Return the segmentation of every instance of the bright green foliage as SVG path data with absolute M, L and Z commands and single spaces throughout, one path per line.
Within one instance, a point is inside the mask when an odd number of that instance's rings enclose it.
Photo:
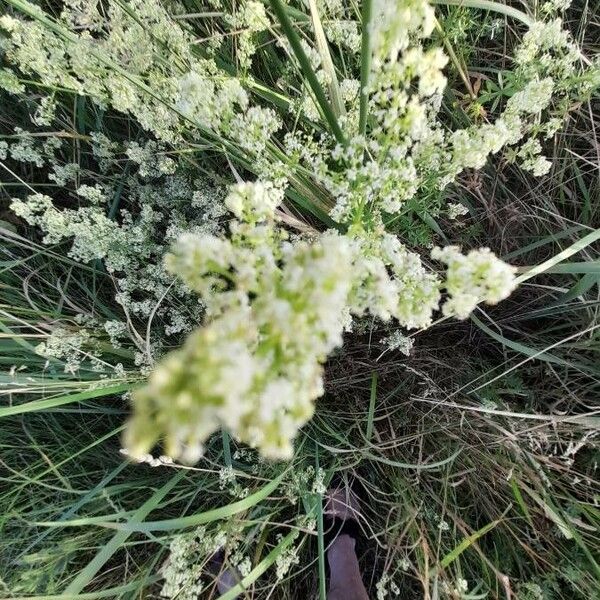
M 318 589 L 309 576 L 315 535 L 324 566 L 323 524 L 312 520 L 333 471 L 360 474 L 371 501 L 364 514 L 369 546 L 386 549 L 366 558 L 373 566 L 372 594 L 450 598 L 500 596 L 509 580 L 516 597 L 589 597 L 600 571 L 593 554 L 597 504 L 591 481 L 596 421 L 586 412 L 597 396 L 596 253 L 585 228 L 598 228 L 592 173 L 597 151 L 578 161 L 579 146 L 561 132 L 587 113 L 600 80 L 600 63 L 579 47 L 595 34 L 567 32 L 566 0 L 551 0 L 522 13 L 511 5 L 466 0 L 454 9 L 420 0 L 181 0 L 36 1 L 4 0 L 0 17 L 2 219 L 1 348 L 6 403 L 0 414 L 11 421 L 0 444 L 13 489 L 0 495 L 7 518 L 0 522 L 0 550 L 8 549 L 18 574 L 0 573 L 0 588 L 7 596 L 94 593 L 117 597 L 156 595 L 181 599 L 213 594 L 206 563 L 219 548 L 243 578 L 246 594 L 292 597 Z M 550 262 L 560 278 L 534 280 L 489 314 L 520 282 L 548 269 L 547 258 L 564 242 L 585 261 L 560 266 L 561 253 Z M 517 279 L 517 269 L 498 258 L 488 245 L 515 263 L 539 266 Z M 133 464 L 124 468 L 116 438 Z
M 221 426 L 270 457 L 291 457 L 293 437 L 313 413 L 313 402 L 323 393 L 322 366 L 355 316 L 392 317 L 407 329 L 428 327 L 444 286 L 450 296 L 443 306 L 443 314 L 465 319 L 479 302 L 497 303 L 514 289 L 514 272 L 486 249 L 463 256 L 456 249 L 434 250 L 433 257 L 448 263 L 448 281 L 442 282 L 383 225 L 415 198 L 439 193 L 466 168 L 483 168 L 489 155 L 509 147 L 525 168 L 541 176 L 552 166 L 541 154 L 540 133 L 554 134 L 567 109 L 570 97 L 589 93 L 598 69 L 580 72 L 577 84 L 568 81 L 581 54 L 557 19 L 534 24 L 516 51 L 515 90 L 495 122 L 449 131 L 440 118 L 448 58 L 441 48 L 425 44 L 435 28 L 434 9 L 424 0 L 394 2 L 374 1 L 370 29 L 370 67 L 363 82 L 346 77 L 341 84 L 340 130 L 315 136 L 309 122 L 330 121 L 327 92 L 339 87 L 324 47 L 301 41 L 302 53 L 309 59 L 316 104 L 308 95 L 300 101 L 309 121 L 283 135 L 284 158 L 274 144 L 273 135 L 284 127 L 276 107 L 260 106 L 250 94 L 254 86 L 249 80 L 224 72 L 213 58 L 197 58 L 189 28 L 172 21 L 166 9 L 157 2 L 110 3 L 105 17 L 96 7 L 66 6 L 57 22 L 26 3 L 22 5 L 34 20 L 2 17 L 7 57 L 24 73 L 36 75 L 48 86 L 58 86 L 89 96 L 95 103 L 128 113 L 164 142 L 222 138 L 234 157 L 251 166 L 260 179 L 232 187 L 224 203 L 236 218 L 230 225 L 228 238 L 184 232 L 165 264 L 200 296 L 206 311 L 203 328 L 157 367 L 146 388 L 134 395 L 134 415 L 126 439 L 137 455 L 145 455 L 157 441 L 165 441 L 169 453 L 193 463 L 201 454 L 203 441 Z M 150 260 L 158 254 L 144 245 L 160 215 L 145 205 L 138 222 L 116 227 L 101 209 L 107 197 L 101 187 L 80 186 L 77 193 L 91 205 L 73 210 L 56 210 L 50 197 L 39 194 L 12 203 L 14 212 L 46 232 L 45 243 L 74 239 L 69 255 L 83 263 L 102 258 L 110 272 L 128 272 L 131 249 L 138 245 Z M 330 215 L 347 233 L 315 233 L 288 240 L 279 207 L 288 191 L 304 190 L 307 185 L 320 186 L 329 193 Z M 234 15 L 223 15 L 226 26 L 243 28 L 236 54 L 241 72 L 251 68 L 256 37 L 271 25 L 263 4 L 246 2 Z M 156 141 L 128 144 L 127 153 L 145 179 L 172 175 L 178 170 L 176 161 L 161 154 Z M 16 160 L 45 162 L 27 135 L 9 151 Z M 338 18 L 352 15 L 350 7 L 341 2 L 327 9 Z M 364 135 L 358 132 L 360 104 L 366 101 L 368 118 Z M 144 362 L 152 361 L 161 344 L 147 339 Z M 64 166 L 54 170 L 61 181 L 76 177 Z M 51 102 L 41 105 L 40 123 L 51 116 Z M 174 330 L 189 330 L 189 325 L 176 316 Z M 291 42 L 282 44 L 291 55 L 300 50 Z M 294 74 L 281 72 L 285 88 Z M 121 287 L 132 288 L 126 276 Z

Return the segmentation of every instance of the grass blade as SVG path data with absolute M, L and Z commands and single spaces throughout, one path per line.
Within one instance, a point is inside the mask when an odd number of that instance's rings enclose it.
M 372 0 L 363 0 L 361 17 L 362 23 L 361 58 L 360 85 L 359 125 L 359 135 L 365 135 L 367 122 L 368 104 L 368 90 L 371 65 L 371 41 L 370 30 L 372 14 Z
M 119 598 L 124 593 L 135 590 L 138 586 L 137 580 L 132 582 L 119 586 L 93 592 L 80 594 L 76 593 L 67 593 L 56 595 L 31 596 L 21 597 L 25 600 L 95 600 L 99 598 Z M 161 575 L 154 575 L 147 578 L 146 583 L 151 584 L 161 580 Z M 15 600 L 14 596 L 0 598 L 0 600 Z
M 600 239 L 600 229 L 598 229 L 593 231 L 550 259 L 528 270 L 517 278 L 517 283 L 522 283 L 537 275 L 548 271 L 564 260 L 577 253 L 596 241 Z M 570 271 L 573 272 L 583 272 L 581 271 Z
M 366 439 L 370 442 L 372 435 L 374 422 L 374 418 L 375 406 L 377 395 L 377 383 L 378 377 L 377 372 L 373 372 L 372 376 L 369 407 L 367 424 L 366 433 Z
M 432 4 L 458 6 L 479 9 L 506 15 L 507 16 L 513 18 L 530 27 L 534 24 L 534 20 L 525 13 L 507 5 L 489 0 L 430 0 Z
M 77 577 L 70 584 L 65 591 L 66 594 L 79 594 L 92 580 L 100 570 L 128 539 L 132 532 L 126 530 L 122 530 L 117 532 L 86 567 L 78 573 Z M 164 498 L 187 473 L 184 471 L 180 471 L 174 475 L 171 479 L 151 496 L 133 515 L 132 520 L 137 521 L 141 521 L 153 510 L 157 507 Z
M 214 509 L 193 515 L 167 520 L 144 522 L 135 518 L 126 523 L 103 523 L 102 526 L 123 531 L 132 532 L 171 531 L 204 524 L 217 520 L 225 519 L 250 508 L 254 506 L 269 496 L 279 486 L 287 471 L 283 471 L 279 476 L 251 495 L 239 501 Z
M 281 0 L 270 0 L 270 4 L 277 17 L 299 63 L 303 74 L 306 78 L 318 104 L 334 136 L 339 143 L 346 146 L 347 142 L 336 117 L 334 112 L 327 99 L 323 89 L 319 82 L 307 56 L 301 44 L 300 39 L 293 26 L 287 14 L 286 9 Z
M 313 494 L 312 499 L 313 505 L 310 510 L 309 514 L 316 513 L 318 541 L 318 558 L 319 600 L 326 600 L 327 593 L 326 592 L 325 555 L 324 531 L 323 514 L 323 500 L 320 494 Z M 320 468 L 318 446 L 315 446 L 315 472 L 318 473 Z
M 58 407 L 63 405 L 95 398 L 117 394 L 131 390 L 134 384 L 132 383 L 125 383 L 121 384 L 88 390 L 79 393 L 63 395 L 42 400 L 33 401 L 22 404 L 0 408 L 0 418 L 26 413 L 46 410 Z
M 486 525 L 471 535 L 465 538 L 450 552 L 443 557 L 440 563 L 441 568 L 446 568 L 454 561 L 475 542 L 484 535 L 496 527 L 501 522 L 500 518 Z
M 550 267 L 545 270 L 545 273 L 562 274 L 589 274 L 600 275 L 600 261 L 587 261 L 585 262 L 561 263 Z
M 336 71 L 331 56 L 326 36 L 319 16 L 317 4 L 315 0 L 309 0 L 309 5 L 313 27 L 314 29 L 317 48 L 321 57 L 322 64 L 324 71 L 328 74 L 330 95 L 332 102 L 332 108 L 337 119 L 346 114 L 346 112 L 340 89 Z

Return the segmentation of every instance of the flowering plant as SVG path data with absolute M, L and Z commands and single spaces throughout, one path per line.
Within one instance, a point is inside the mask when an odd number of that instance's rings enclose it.
M 182 160 L 159 155 L 163 148 L 194 151 L 206 147 L 226 158 L 238 182 L 204 203 L 204 226 L 189 214 L 170 230 L 174 242 L 169 253 L 155 242 L 154 225 L 163 217 L 150 205 L 143 208 L 136 223 L 125 213 L 117 229 L 102 205 L 108 198 L 102 189 L 80 186 L 77 193 L 89 204 L 76 210 L 59 210 L 49 196 L 37 194 L 12 202 L 15 213 L 45 231 L 47 243 L 72 238 L 71 257 L 83 261 L 103 259 L 108 270 L 122 278 L 120 297 L 126 307 L 136 270 L 129 256 L 136 243 L 147 250 L 146 260 L 165 262 L 151 277 L 165 288 L 175 285 L 181 297 L 201 298 L 202 320 L 180 348 L 162 356 L 161 344 L 146 343 L 146 364 L 153 367 L 147 384 L 133 394 L 134 413 L 125 436 L 133 455 L 145 455 L 156 442 L 165 442 L 167 454 L 191 462 L 199 459 L 206 438 L 221 426 L 269 458 L 289 458 L 297 431 L 313 414 L 315 400 L 323 394 L 323 366 L 355 319 L 367 314 L 409 329 L 428 328 L 439 305 L 444 316 L 466 319 L 480 301 L 495 304 L 508 296 L 516 287 L 515 270 L 485 248 L 463 254 L 457 247 L 434 248 L 429 256 L 409 244 L 402 220 L 412 213 L 428 220 L 439 213 L 444 191 L 466 169 L 482 168 L 490 155 L 501 153 L 538 177 L 547 173 L 552 165 L 542 154 L 542 142 L 556 133 L 575 99 L 586 96 L 598 85 L 600 69 L 582 55 L 556 15 L 565 7 L 549 2 L 542 11 L 545 21 L 526 20 L 529 27 L 515 53 L 511 85 L 498 117 L 460 128 L 449 125 L 444 112 L 445 72 L 453 55 L 435 44 L 436 15 L 427 0 L 364 0 L 360 17 L 353 3 L 337 0 L 302 3 L 246 0 L 208 27 L 212 34 L 199 50 L 190 28 L 176 18 L 179 5 L 152 1 L 93 3 L 68 0 L 57 18 L 24 0 L 9 0 L 26 18 L 6 15 L 0 19 L 5 56 L 17 72 L 37 78 L 42 87 L 85 96 L 98 106 L 130 114 L 156 141 L 129 144 L 126 155 L 138 165 L 141 178 L 175 177 L 183 169 Z M 36 151 L 30 136 L 6 149 L 15 159 L 42 164 L 52 148 Z M 282 69 L 261 81 L 260 46 L 266 40 L 278 42 L 273 51 Z M 24 93 L 21 78 L 11 69 L 3 70 L 0 85 L 12 93 Z M 36 117 L 39 123 L 52 122 L 53 95 L 42 99 Z M 192 328 L 176 315 L 172 326 L 182 332 Z M 242 30 L 234 45 L 225 41 L 230 30 Z M 152 301 L 140 312 L 152 321 Z M 227 214 L 232 218 L 226 230 L 219 221 Z M 70 177 L 64 167 L 53 176 Z M 336 58 L 348 55 L 348 65 Z M 307 213 L 321 220 L 316 226 Z M 434 264 L 446 265 L 440 274 Z

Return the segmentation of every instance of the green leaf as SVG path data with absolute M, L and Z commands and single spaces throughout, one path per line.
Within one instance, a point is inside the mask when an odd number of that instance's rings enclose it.
M 550 259 L 528 270 L 516 279 L 519 284 L 537 275 L 548 271 L 553 272 L 560 272 L 562 271 L 549 271 L 560 263 L 583 249 L 599 239 L 600 239 L 600 228 L 593 231 L 576 242 Z M 587 271 L 577 270 L 569 271 L 567 266 L 567 270 L 562 272 L 600 272 L 600 271 Z M 575 263 L 580 265 L 583 263 Z
M 405 463 L 389 459 L 367 452 L 363 453 L 365 458 L 391 466 L 404 469 L 413 469 L 417 471 L 426 470 L 435 470 L 453 461 L 462 451 L 458 450 L 448 457 L 440 461 L 428 463 Z
M 471 321 L 480 329 L 488 335 L 505 346 L 513 350 L 531 358 L 536 358 L 551 363 L 564 366 L 569 366 L 569 363 L 558 357 L 543 350 L 535 349 L 515 341 L 511 340 L 489 328 L 476 317 L 471 314 Z
M 124 585 L 88 593 L 67 593 L 56 595 L 30 596 L 22 597 L 25 600 L 95 600 L 99 598 L 120 598 L 124 593 L 136 590 L 139 584 L 136 580 Z M 146 586 L 158 582 L 163 578 L 158 574 L 146 577 Z M 15 600 L 14 595 L 10 597 L 0 598 L 0 600 Z
M 545 516 L 555 524 L 566 539 L 570 539 L 574 538 L 571 527 L 560 515 L 557 509 L 555 509 L 552 505 L 541 498 L 541 496 L 527 486 L 523 487 L 528 495 L 543 509 Z
M 286 470 L 258 491 L 243 499 L 225 506 L 189 516 L 158 521 L 143 522 L 139 519 L 133 518 L 126 523 L 107 522 L 100 524 L 104 527 L 130 532 L 134 531 L 147 533 L 153 531 L 169 531 L 192 527 L 218 520 L 222 520 L 249 509 L 269 496 L 279 485 L 287 472 Z
M 521 510 L 532 528 L 533 526 L 533 522 L 529 511 L 514 477 L 511 477 L 510 482 L 511 487 L 514 496 Z
M 588 261 L 584 262 L 562 263 L 550 267 L 545 270 L 546 273 L 563 274 L 581 274 L 579 273 L 599 275 L 600 273 L 600 261 Z
M 370 442 L 372 435 L 374 422 L 374 418 L 375 406 L 377 395 L 377 382 L 378 376 L 376 371 L 372 373 L 370 398 L 368 414 L 367 426 L 365 435 L 368 442 Z
M 6 417 L 14 415 L 46 410 L 67 404 L 78 402 L 94 398 L 113 395 L 128 391 L 134 387 L 134 383 L 124 383 L 111 386 L 102 387 L 72 394 L 62 395 L 42 400 L 32 401 L 27 403 L 0 408 L 0 418 Z
M 484 535 L 496 527 L 502 520 L 498 519 L 486 525 L 471 535 L 465 538 L 450 552 L 443 557 L 439 565 L 443 568 L 447 567 L 475 542 Z
M 438 5 L 451 5 L 484 10 L 499 13 L 515 19 L 530 27 L 534 24 L 534 20 L 525 13 L 505 4 L 488 0 L 430 0 L 431 4 Z

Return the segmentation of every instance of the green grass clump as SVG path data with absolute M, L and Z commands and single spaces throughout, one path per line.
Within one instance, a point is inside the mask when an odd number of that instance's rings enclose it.
M 508 5 L 480 0 L 436 3 L 435 21 L 424 2 L 332 1 L 35 2 L 4 0 L 0 22 L 0 598 L 218 598 L 209 560 L 219 548 L 240 579 L 226 598 L 326 598 L 327 580 L 323 495 L 331 481 L 352 483 L 362 502 L 357 550 L 365 584 L 372 597 L 443 598 L 594 599 L 600 591 L 598 451 L 600 372 L 600 203 L 598 108 L 598 6 L 592 3 Z M 207 336 L 176 368 L 183 393 L 167 396 L 171 385 L 145 387 L 189 339 L 239 308 L 234 289 L 249 302 L 248 323 L 260 316 L 259 338 L 243 347 L 255 362 L 253 386 L 242 398 L 269 426 L 269 448 L 289 447 L 289 460 L 267 460 L 257 434 L 220 415 L 202 441 L 202 458 L 190 451 L 185 464 L 162 455 L 171 434 L 183 449 L 196 431 L 181 396 L 213 418 L 215 370 L 195 374 L 191 358 L 213 361 L 218 341 Z M 325 307 L 288 293 L 289 243 L 314 250 L 331 232 L 355 248 L 351 272 L 330 275 L 347 285 L 353 328 L 342 335 L 341 317 L 315 326 Z M 516 269 L 517 290 L 497 306 L 478 304 L 485 298 L 430 260 L 432 246 L 488 247 Z M 285 356 L 291 346 L 306 354 L 298 324 L 296 346 L 278 338 L 273 298 L 294 307 L 294 325 L 310 314 L 315 356 Z M 291 433 L 259 404 L 270 380 L 307 395 L 300 414 L 293 394 L 276 410 L 294 415 Z M 381 250 L 390 239 L 401 241 L 403 256 L 433 288 L 407 309 L 410 279 Z M 373 279 L 358 275 L 365 259 L 378 264 L 399 298 L 388 320 Z M 239 253 L 225 269 L 217 252 L 204 272 L 182 249 L 182 239 L 202 240 L 197 252 L 206 263 L 208 243 Z M 132 396 L 153 453 L 136 455 L 126 445 Z M 415 326 L 414 314 L 433 298 L 446 312 Z M 425 109 L 423 120 L 404 110 L 403 99 Z M 411 50 L 423 51 L 413 66 L 401 62 Z M 233 374 L 242 377 L 240 355 L 232 354 Z M 499 282 L 476 272 L 486 291 Z M 521 138 L 498 140 L 515 126 Z M 158 388 L 167 395 L 144 402 Z M 236 205 L 235 190 L 250 194 Z M 295 369 L 311 364 L 310 377 Z M 252 195 L 266 181 L 268 193 Z

